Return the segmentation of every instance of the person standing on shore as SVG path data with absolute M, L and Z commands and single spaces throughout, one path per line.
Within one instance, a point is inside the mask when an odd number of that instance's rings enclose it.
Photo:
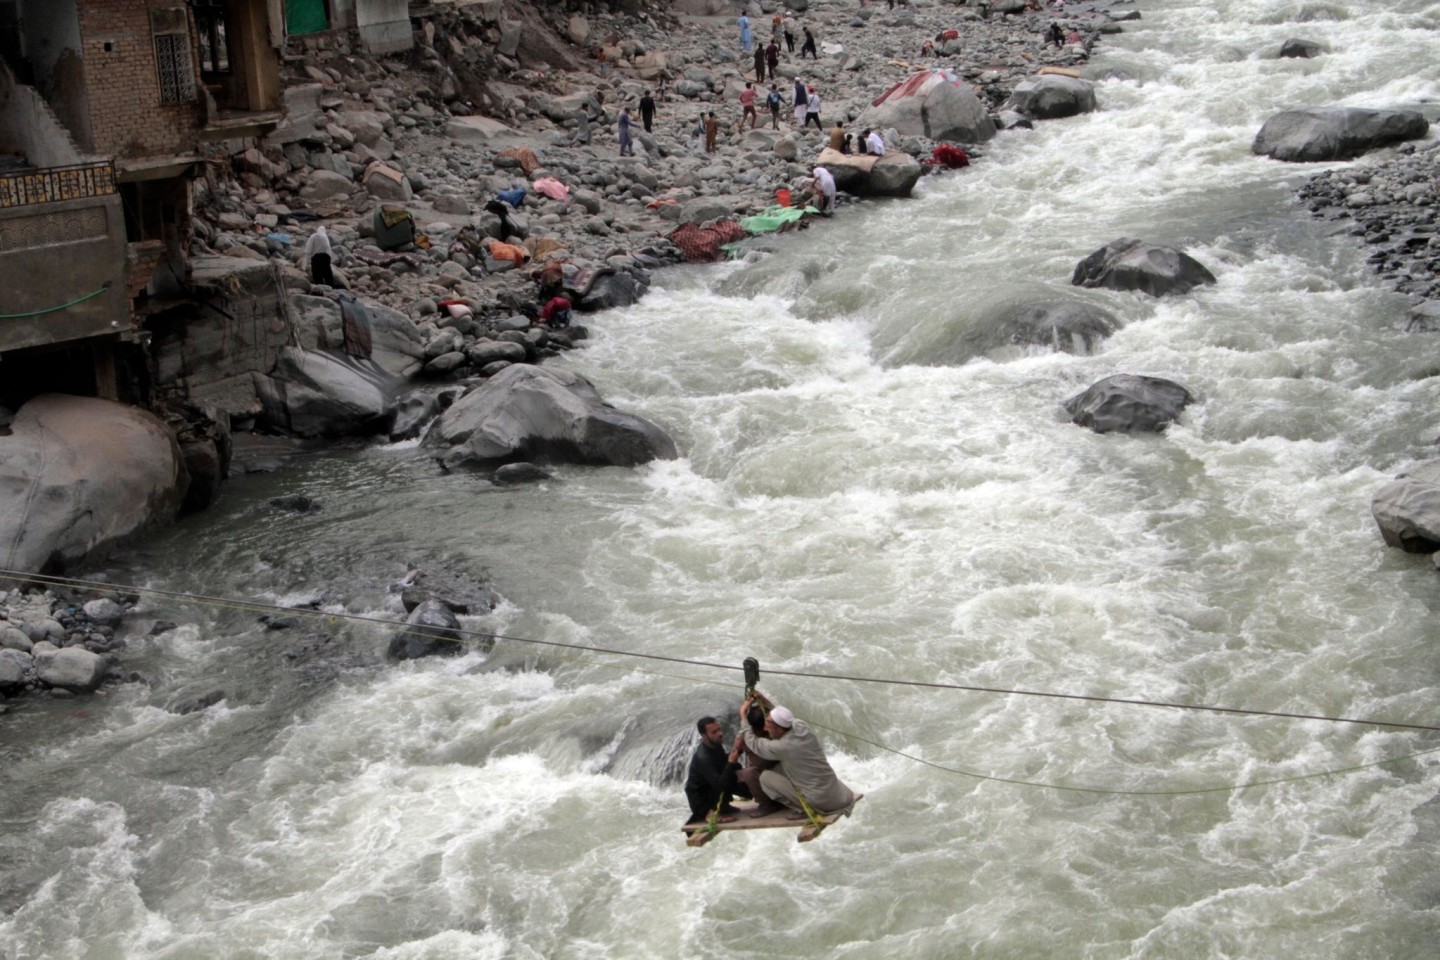
M 309 257 L 309 265 L 312 283 L 324 285 L 334 288 L 338 286 L 332 271 L 332 261 L 333 253 L 326 229 L 322 224 L 308 240 L 304 248 L 304 254 Z
M 652 124 L 656 109 L 656 105 L 651 93 L 647 90 L 639 101 L 639 105 L 643 128 L 648 134 L 652 129 Z
M 807 52 L 811 55 L 812 59 L 818 60 L 816 41 L 814 36 L 808 26 L 803 28 L 804 40 L 801 48 L 800 57 L 802 60 Z
M 778 130 L 778 119 L 783 98 L 779 93 L 776 85 L 772 83 L 770 87 L 766 102 L 770 112 L 772 120 L 772 129 Z
M 747 54 L 751 52 L 753 40 L 748 16 L 742 13 L 737 22 L 740 33 L 740 40 L 743 52 Z
M 782 14 L 776 13 L 773 18 L 771 28 L 771 40 L 777 47 L 781 41 L 782 31 Z
M 747 82 L 739 97 L 742 108 L 742 116 L 736 130 L 743 130 L 746 118 L 750 120 L 750 128 L 755 130 L 757 118 L 755 103 L 757 95 L 752 83 Z
M 1058 49 L 1064 46 L 1064 33 L 1058 22 L 1052 21 L 1046 35 L 1049 42 L 1053 44 Z
M 704 122 L 705 144 L 705 151 L 708 153 L 714 153 L 716 149 L 716 142 L 719 126 L 713 111 L 707 114 Z
M 765 49 L 761 44 L 756 44 L 753 63 L 755 82 L 763 82 L 765 72 L 766 58 Z
M 783 34 L 788 53 L 793 55 L 795 51 L 795 33 L 796 23 L 792 16 L 787 14 L 784 19 L 782 24 Z
M 812 85 L 809 89 L 806 107 L 806 113 L 803 126 L 808 126 L 812 120 L 819 131 L 824 132 L 820 119 L 821 98 Z
M 806 87 L 801 78 L 796 76 L 794 86 L 794 106 L 795 122 L 797 126 L 803 126 L 808 103 L 808 96 Z
M 845 136 L 842 121 L 838 120 L 830 133 L 828 148 L 839 152 L 843 152 L 845 141 Z
M 778 43 L 773 40 L 765 49 L 765 61 L 768 68 L 769 80 L 774 81 L 778 66 L 779 56 L 780 53 Z
M 618 132 L 620 156 L 634 156 L 633 149 L 633 142 L 630 128 L 631 120 L 627 106 L 621 109 L 618 119 Z

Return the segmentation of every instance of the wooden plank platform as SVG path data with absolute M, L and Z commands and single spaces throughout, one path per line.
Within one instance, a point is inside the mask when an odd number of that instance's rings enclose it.
M 850 813 L 864 795 L 857 794 L 850 808 L 844 811 L 821 815 L 818 826 L 805 818 L 794 818 L 789 810 L 783 808 L 779 811 L 762 817 L 751 816 L 759 805 L 750 800 L 736 799 L 733 804 L 739 812 L 734 821 L 717 824 L 717 832 L 712 834 L 707 823 L 686 824 L 681 828 L 688 836 L 687 844 L 698 847 L 707 843 L 721 832 L 730 831 L 782 828 L 793 828 L 799 831 L 798 842 L 807 842 L 816 838 L 827 827 Z

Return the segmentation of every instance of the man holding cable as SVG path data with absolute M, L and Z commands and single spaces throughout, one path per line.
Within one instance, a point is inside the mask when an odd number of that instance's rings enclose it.
M 759 780 L 764 792 L 790 809 L 792 819 L 805 819 L 805 803 L 818 814 L 848 813 L 857 798 L 851 789 L 840 781 L 825 756 L 823 748 L 808 724 L 798 719 L 784 706 L 776 706 L 770 710 L 764 726 L 769 739 L 757 736 L 745 722 L 753 700 L 748 698 L 739 707 L 744 746 L 760 759 L 777 761 L 777 765 L 760 773 Z

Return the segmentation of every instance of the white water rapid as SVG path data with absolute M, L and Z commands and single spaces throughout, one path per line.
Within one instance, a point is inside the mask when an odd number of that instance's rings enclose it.
M 1406 303 L 1369 272 L 1347 225 L 1310 219 L 1293 194 L 1313 168 L 1252 157 L 1249 142 L 1268 115 L 1293 105 L 1413 106 L 1438 119 L 1440 6 L 1432 0 L 1145 0 L 1143 17 L 1097 47 L 1101 112 L 999 137 L 970 170 L 923 182 L 917 199 L 847 209 L 753 263 L 668 271 L 638 307 L 593 318 L 593 344 L 564 358 L 614 403 L 670 430 L 684 458 L 636 469 L 559 468 L 555 482 L 502 492 L 466 475 L 443 476 L 414 445 L 334 451 L 281 473 L 232 481 L 218 506 L 138 545 L 99 576 L 177 590 L 291 602 L 320 594 L 330 609 L 399 617 L 391 584 L 410 562 L 491 576 L 506 604 L 466 625 L 510 635 L 765 667 L 1440 723 L 1439 580 L 1428 560 L 1384 548 L 1368 510 L 1374 489 L 1434 448 L 1439 372 L 1430 340 L 1395 329 Z M 1434 734 L 771 676 L 761 688 L 826 731 L 835 767 L 865 798 L 854 815 L 803 847 L 789 830 L 724 835 L 699 852 L 683 845 L 684 798 L 674 780 L 698 715 L 734 711 L 740 674 L 503 642 L 492 655 L 385 665 L 386 629 L 333 622 L 267 632 L 250 613 L 146 601 L 149 616 L 180 621 L 181 629 L 131 643 L 124 666 L 148 677 L 93 699 L 33 703 L 0 723 L 0 957 L 53 958 L 500 960 L 635 958 L 1424 958 L 1440 943 L 1440 755 L 1237 792 L 1153 796 L 1075 792 L 980 779 L 901 757 L 1010 780 L 1126 791 L 1189 791 L 1359 766 L 1440 746 Z M 1198 399 L 1163 436 L 1101 436 L 1067 423 L 1059 402 L 1116 371 L 1179 381 Z M 1069 287 L 1075 262 L 1120 235 L 1183 246 L 1219 283 L 1167 300 Z M 1060 297 L 1102 305 L 1124 324 L 1094 355 L 967 351 L 1006 305 Z M 188 691 L 225 689 L 221 705 L 182 717 L 164 709 Z M 301 491 L 325 506 L 298 519 L 265 503 Z M 1316 60 L 1272 58 L 1292 35 L 1325 44 Z

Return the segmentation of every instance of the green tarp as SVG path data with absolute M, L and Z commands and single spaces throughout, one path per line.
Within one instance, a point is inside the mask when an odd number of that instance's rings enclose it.
M 793 207 L 776 205 L 768 207 L 762 214 L 742 219 L 739 224 L 750 234 L 763 234 L 777 231 L 787 224 L 800 220 L 807 214 L 815 214 L 819 212 L 815 207 Z
M 288 35 L 304 35 L 327 30 L 329 26 L 325 0 L 285 0 L 286 26 Z

